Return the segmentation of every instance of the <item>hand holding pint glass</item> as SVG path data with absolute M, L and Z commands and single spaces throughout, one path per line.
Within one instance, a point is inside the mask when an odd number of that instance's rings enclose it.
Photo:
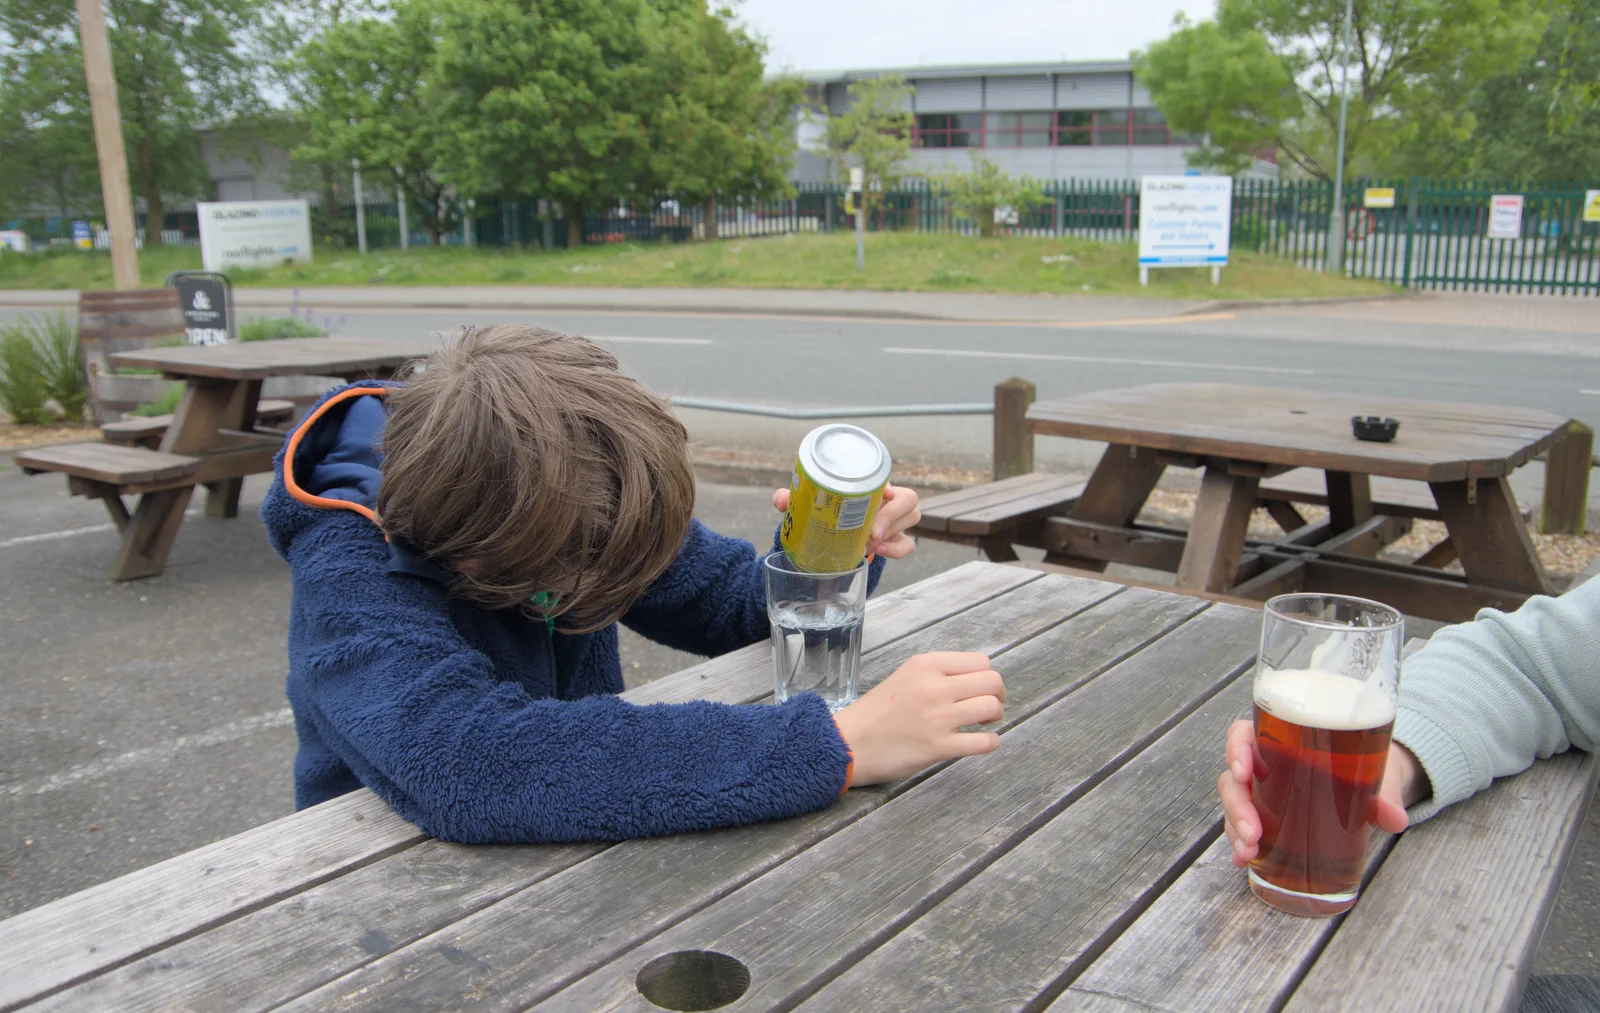
M 1266 604 L 1254 689 L 1254 748 L 1251 798 L 1260 820 L 1260 848 L 1249 868 L 1250 888 L 1266 903 L 1293 914 L 1324 917 L 1350 909 L 1358 894 L 1374 815 L 1375 795 L 1383 777 L 1396 711 L 1403 618 L 1396 610 L 1375 602 L 1335 595 L 1297 594 L 1276 597 Z

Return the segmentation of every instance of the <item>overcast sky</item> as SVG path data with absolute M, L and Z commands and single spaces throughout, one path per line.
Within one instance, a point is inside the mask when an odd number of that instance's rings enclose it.
M 769 40 L 772 50 L 769 65 L 772 69 L 802 71 L 914 66 L 928 64 L 1117 59 L 1169 32 L 1174 14 L 1181 10 L 1194 19 L 1211 16 L 1215 0 L 890 0 L 743 0 L 741 17 Z

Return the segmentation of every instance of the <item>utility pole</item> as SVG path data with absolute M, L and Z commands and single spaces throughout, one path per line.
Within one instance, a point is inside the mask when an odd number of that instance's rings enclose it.
M 397 184 L 396 188 L 398 211 L 400 248 L 404 250 L 409 248 L 409 232 L 407 216 L 407 207 L 405 190 L 398 180 L 400 175 L 397 170 Z
M 1335 178 L 1333 198 L 1333 211 L 1328 238 L 1328 266 L 1331 273 L 1342 273 L 1345 232 L 1343 196 L 1350 51 L 1352 44 L 1353 0 L 1346 0 L 1342 50 L 1341 91 Z
M 76 0 L 80 39 L 89 94 L 102 187 L 103 201 L 111 247 L 114 287 L 119 290 L 137 289 L 140 285 L 132 200 L 107 28 L 101 0 Z M 158 231 L 165 224 L 157 222 L 149 225 Z

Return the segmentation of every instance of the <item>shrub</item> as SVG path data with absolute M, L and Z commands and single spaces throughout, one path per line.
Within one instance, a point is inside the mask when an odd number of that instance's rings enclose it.
M 44 374 L 40 367 L 39 354 L 29 330 L 21 324 L 0 328 L 0 406 L 16 423 L 42 425 L 50 421 L 50 414 L 45 406 L 48 393 Z
M 241 341 L 255 341 L 302 337 L 321 337 L 326 335 L 327 331 L 308 320 L 293 316 L 282 317 L 257 317 L 244 321 L 239 328 L 239 337 Z
M 147 418 L 171 414 L 175 412 L 184 391 L 185 384 L 181 381 L 174 384 L 158 401 L 142 403 L 135 407 L 132 413 L 136 416 Z
M 44 317 L 31 324 L 32 335 L 46 391 L 67 418 L 75 422 L 81 422 L 87 397 L 84 378 L 79 359 L 77 324 L 60 312 L 50 317 Z
M 1000 235 L 1005 224 L 1014 224 L 1022 214 L 1049 201 L 1039 182 L 1030 177 L 1011 177 L 996 164 L 973 149 L 971 153 L 972 171 L 968 173 L 947 172 L 930 177 L 932 183 L 943 189 L 957 217 L 973 221 L 982 236 L 991 238 Z

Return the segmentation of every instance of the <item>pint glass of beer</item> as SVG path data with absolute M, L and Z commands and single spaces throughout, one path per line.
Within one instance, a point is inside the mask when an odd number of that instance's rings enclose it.
M 1262 825 L 1259 853 L 1247 872 L 1253 892 L 1269 905 L 1299 916 L 1328 916 L 1350 909 L 1358 895 L 1371 828 L 1374 798 L 1382 780 L 1396 709 L 1403 617 L 1394 609 L 1373 601 L 1334 595 L 1290 594 L 1267 601 L 1254 686 L 1255 757 L 1252 796 Z

